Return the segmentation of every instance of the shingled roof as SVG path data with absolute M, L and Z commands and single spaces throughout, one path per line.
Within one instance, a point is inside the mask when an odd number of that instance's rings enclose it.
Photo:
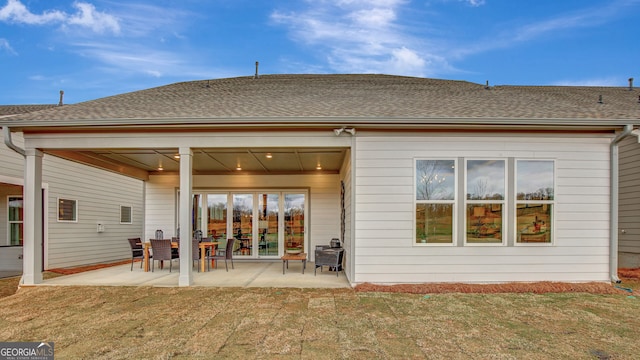
M 279 119 L 329 119 L 333 118 L 360 119 L 364 121 L 407 119 L 418 122 L 436 119 L 471 119 L 478 123 L 498 119 L 510 121 L 556 119 L 579 121 L 604 121 L 615 120 L 620 123 L 640 123 L 640 91 L 626 87 L 521 86 L 487 86 L 468 82 L 397 76 L 368 74 L 364 75 L 263 75 L 258 78 L 243 77 L 184 82 L 133 92 L 11 117 L 12 124 L 26 126 L 49 125 L 71 125 L 176 124 Z
M 14 115 L 28 113 L 48 109 L 55 107 L 56 105 L 50 104 L 52 105 L 44 104 L 36 104 L 32 105 L 0 105 L 0 117 L 12 116 Z

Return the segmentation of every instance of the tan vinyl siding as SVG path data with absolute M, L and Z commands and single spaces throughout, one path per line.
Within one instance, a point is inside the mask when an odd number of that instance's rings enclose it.
M 609 137 L 596 137 L 470 136 L 408 136 L 376 137 L 358 136 L 356 148 L 356 197 L 355 282 L 399 283 L 406 282 L 481 282 L 526 281 L 604 281 L 608 280 L 609 224 Z M 516 245 L 482 246 L 413 246 L 414 186 L 413 158 L 481 158 L 554 159 L 556 164 L 555 204 L 555 240 L 553 244 L 541 246 Z M 512 226 L 506 236 L 514 237 Z

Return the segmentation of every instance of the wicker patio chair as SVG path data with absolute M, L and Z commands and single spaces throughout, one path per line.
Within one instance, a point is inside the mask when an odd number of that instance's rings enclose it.
M 172 260 L 179 258 L 179 257 L 172 254 L 171 249 L 171 240 L 161 240 L 151 239 L 150 241 L 153 252 L 152 271 L 154 271 L 154 267 L 155 261 L 161 261 L 168 260 L 170 265 L 170 273 L 172 268 Z
M 198 273 L 200 270 L 199 262 L 200 260 L 200 252 L 199 243 L 200 243 L 199 239 L 193 237 L 192 242 L 192 262 L 195 262 L 198 269 Z
M 178 247 L 177 248 L 173 248 L 171 249 L 172 253 L 173 256 L 178 257 L 179 255 L 179 246 L 180 238 L 178 237 L 173 237 L 172 236 L 171 241 L 174 242 L 178 243 Z
M 213 255 L 209 256 L 207 260 L 219 260 L 224 260 L 225 262 L 226 271 L 228 272 L 228 265 L 227 261 L 229 260 L 231 261 L 232 269 L 234 269 L 233 256 L 233 249 L 235 238 L 229 238 L 226 245 L 225 250 L 219 250 L 217 255 Z M 219 261 L 215 261 L 215 268 L 217 268 L 218 262 Z
M 319 266 L 322 272 L 323 266 L 328 266 L 330 271 L 335 269 L 337 277 L 339 275 L 339 271 L 343 270 L 342 267 L 342 261 L 343 257 L 344 249 L 340 248 L 321 248 L 317 246 L 315 252 L 315 260 L 314 275 L 316 275 L 316 271 Z
M 132 255 L 131 266 L 131 272 L 133 268 L 134 259 L 141 259 L 141 268 L 143 263 L 144 255 L 144 251 L 143 246 L 141 240 L 141 238 L 128 238 L 128 239 L 130 246 Z

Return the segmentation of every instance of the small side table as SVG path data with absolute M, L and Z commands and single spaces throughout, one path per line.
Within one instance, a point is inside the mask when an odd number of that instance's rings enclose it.
M 302 274 L 304 274 L 304 271 L 306 267 L 307 253 L 301 253 L 297 254 L 286 254 L 283 256 L 281 258 L 283 262 L 283 274 L 285 274 L 285 263 L 288 270 L 288 261 L 291 260 L 297 260 L 302 261 Z

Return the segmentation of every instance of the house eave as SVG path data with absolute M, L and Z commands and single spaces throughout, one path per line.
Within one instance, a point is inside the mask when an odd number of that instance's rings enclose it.
M 145 129 L 145 131 L 158 130 L 239 129 L 255 128 L 294 129 L 327 128 L 337 126 L 356 126 L 361 129 L 464 129 L 481 128 L 571 130 L 618 130 L 629 124 L 640 125 L 640 119 L 583 119 L 561 118 L 488 118 L 466 117 L 435 118 L 413 117 L 269 117 L 250 117 L 224 118 L 208 117 L 204 118 L 129 119 L 93 119 L 34 121 L 25 120 L 6 122 L 0 121 L 0 126 L 10 126 L 12 130 L 28 132 L 53 131 L 107 131 L 117 129 L 121 131 Z

